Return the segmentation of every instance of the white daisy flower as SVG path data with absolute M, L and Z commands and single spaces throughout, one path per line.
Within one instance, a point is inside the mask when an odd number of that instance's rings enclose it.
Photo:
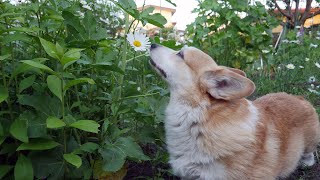
M 314 85 L 314 84 L 312 84 L 310 85 L 313 90 L 315 86 Z
M 311 42 L 310 47 L 311 48 L 317 48 L 319 46 L 316 44 L 312 44 Z
M 86 5 L 88 3 L 84 0 L 80 0 L 79 2 L 83 5 Z
M 315 64 L 316 67 L 320 68 L 320 65 L 317 61 Z
M 289 69 L 294 69 L 296 67 L 292 64 L 289 64 L 285 66 Z
M 130 32 L 131 33 L 127 34 L 127 40 L 134 49 L 136 51 L 145 51 L 149 48 L 151 43 L 150 44 L 149 38 L 145 34 L 135 31 L 134 33 Z
M 314 93 L 318 95 L 320 94 L 320 93 L 315 90 L 308 88 L 309 92 Z
M 317 79 L 313 76 L 309 77 L 308 83 L 309 82 L 310 83 L 314 83 L 316 80 Z
M 291 43 L 300 44 L 300 41 L 298 40 L 293 40 L 288 42 Z
M 76 11 L 80 17 L 84 17 L 84 13 L 80 11 Z
M 88 10 L 92 10 L 92 8 L 88 5 L 83 5 L 82 7 Z
M 141 91 L 141 88 L 139 87 L 137 87 L 137 91 Z
M 99 20 L 107 24 L 109 23 L 109 20 L 107 19 L 103 19 L 102 17 L 98 18 L 101 19 Z
M 303 66 L 299 66 L 300 69 L 303 69 L 305 67 Z
M 305 58 L 305 60 L 307 63 L 310 59 L 309 58 Z
M 281 42 L 285 43 L 289 43 L 289 40 L 285 39 Z

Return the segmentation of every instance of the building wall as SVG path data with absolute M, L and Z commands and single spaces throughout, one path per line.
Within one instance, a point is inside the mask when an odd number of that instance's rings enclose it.
M 304 27 L 309 27 L 313 25 L 320 24 L 320 15 L 316 15 L 318 16 L 315 16 L 311 18 L 307 19 L 304 25 Z M 271 31 L 274 33 L 280 33 L 282 31 L 282 27 L 283 26 L 279 25 Z

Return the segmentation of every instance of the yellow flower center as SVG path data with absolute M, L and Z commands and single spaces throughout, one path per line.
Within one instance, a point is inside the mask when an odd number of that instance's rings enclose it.
M 141 42 L 136 40 L 134 40 L 133 43 L 134 46 L 139 47 L 141 46 Z

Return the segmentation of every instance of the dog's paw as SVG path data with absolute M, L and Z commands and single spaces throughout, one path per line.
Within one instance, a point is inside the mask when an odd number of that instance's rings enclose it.
M 303 155 L 301 159 L 301 165 L 305 167 L 306 166 L 308 166 L 309 167 L 314 165 L 315 163 L 315 159 L 313 153 L 310 153 Z

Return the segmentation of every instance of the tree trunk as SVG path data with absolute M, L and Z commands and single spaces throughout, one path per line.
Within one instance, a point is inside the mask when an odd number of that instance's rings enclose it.
M 303 26 L 308 18 L 311 18 L 319 14 L 320 14 L 320 10 L 317 11 L 313 13 L 309 12 L 311 11 L 311 5 L 313 0 L 306 0 L 306 2 L 305 11 L 302 13 L 301 14 L 299 8 L 300 0 L 293 0 L 296 2 L 294 14 L 292 14 L 292 8 L 290 4 L 291 1 L 289 0 L 284 0 L 284 2 L 286 5 L 286 9 L 281 9 L 276 0 L 272 0 L 272 1 L 275 5 L 275 6 L 283 16 L 287 18 L 287 26 L 292 29 L 296 26 Z

